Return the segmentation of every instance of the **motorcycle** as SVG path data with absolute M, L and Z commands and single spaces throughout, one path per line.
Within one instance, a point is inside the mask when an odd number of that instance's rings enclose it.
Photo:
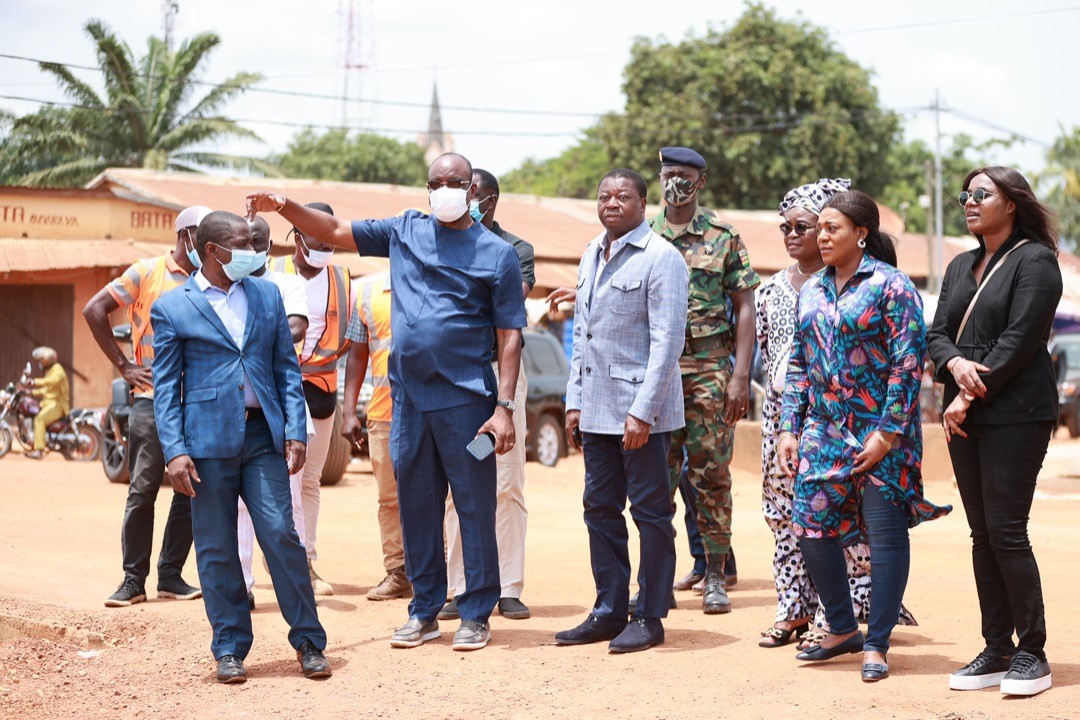
M 109 482 L 127 484 L 130 478 L 127 456 L 129 416 L 131 409 L 131 386 L 122 378 L 116 378 L 112 384 L 112 402 L 106 412 L 102 425 L 102 443 L 101 458 L 104 472 Z
M 0 459 L 10 451 L 14 439 L 18 441 L 25 451 L 32 450 L 34 437 L 33 422 L 40 409 L 40 401 L 32 395 L 30 385 L 31 367 L 28 362 L 18 383 L 10 383 L 0 391 Z M 67 460 L 90 461 L 97 459 L 101 446 L 101 432 L 97 426 L 93 410 L 75 409 L 68 416 L 58 419 L 46 428 L 46 450 L 61 452 Z

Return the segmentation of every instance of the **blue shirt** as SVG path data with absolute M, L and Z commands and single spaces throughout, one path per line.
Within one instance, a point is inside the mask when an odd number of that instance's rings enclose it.
M 467 230 L 454 230 L 438 224 L 434 217 L 413 210 L 386 220 L 355 221 L 351 227 L 359 254 L 389 258 L 393 289 L 392 320 L 393 343 L 389 359 L 389 376 L 394 400 L 407 400 L 423 412 L 471 403 L 497 394 L 497 384 L 491 366 L 494 329 L 520 329 L 527 323 L 521 288 L 522 278 L 518 256 L 511 246 L 476 222 Z
M 196 284 L 204 294 L 206 298 L 238 347 L 243 347 L 244 334 L 248 315 L 248 301 L 242 282 L 233 282 L 227 293 L 212 285 L 200 270 L 196 274 L 194 278 Z M 259 408 L 261 405 L 252 387 L 251 380 L 244 371 L 244 386 L 245 408 Z

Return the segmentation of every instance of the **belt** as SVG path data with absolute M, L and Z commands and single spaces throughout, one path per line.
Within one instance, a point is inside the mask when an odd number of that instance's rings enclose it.
M 251 408 L 246 406 L 245 411 L 245 422 L 260 419 L 265 419 L 265 413 L 261 407 Z
M 700 338 L 686 337 L 683 355 L 693 355 L 708 350 L 723 348 L 730 351 L 732 334 L 729 330 L 716 334 Z

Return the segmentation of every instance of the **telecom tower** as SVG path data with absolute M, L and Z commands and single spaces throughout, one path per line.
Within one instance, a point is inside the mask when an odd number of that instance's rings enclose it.
M 350 98 L 363 98 L 363 70 L 371 68 L 374 61 L 374 46 L 375 42 L 373 0 L 339 0 L 338 42 L 343 76 L 342 105 L 342 128 L 349 127 L 350 115 L 360 127 L 369 126 L 375 121 L 374 108 L 364 108 L 356 104 L 350 105 Z M 370 95 L 373 88 L 367 88 Z

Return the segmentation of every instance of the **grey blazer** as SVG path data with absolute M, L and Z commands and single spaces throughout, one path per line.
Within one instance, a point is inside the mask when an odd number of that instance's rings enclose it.
M 604 233 L 589 243 L 579 266 L 570 379 L 568 383 L 566 409 L 581 411 L 580 428 L 582 432 L 623 435 L 627 414 L 651 424 L 651 432 L 668 432 L 684 427 L 684 403 L 679 362 L 684 346 L 687 316 L 688 270 L 682 254 L 643 223 L 625 237 L 624 244 L 596 276 Z

